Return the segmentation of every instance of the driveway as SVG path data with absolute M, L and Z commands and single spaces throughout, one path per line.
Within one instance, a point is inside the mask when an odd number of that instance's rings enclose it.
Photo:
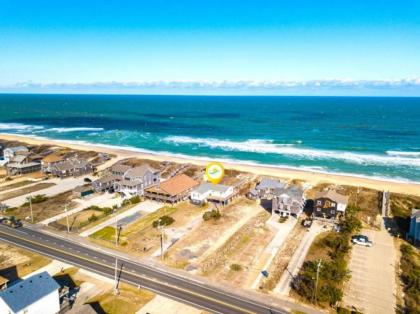
M 362 234 L 367 235 L 373 242 L 373 247 L 366 247 L 355 245 L 353 247 L 349 264 L 349 269 L 351 272 L 351 278 L 346 285 L 344 292 L 344 303 L 349 307 L 353 306 L 363 313 L 378 314 L 395 313 L 396 301 L 396 277 L 395 267 L 397 262 L 397 249 L 394 244 L 393 238 L 382 225 L 381 231 L 369 230 L 363 230 Z

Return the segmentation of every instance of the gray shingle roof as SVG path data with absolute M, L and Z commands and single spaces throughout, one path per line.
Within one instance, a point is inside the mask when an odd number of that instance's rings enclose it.
M 210 190 L 212 191 L 216 191 L 222 193 L 226 192 L 230 187 L 225 185 L 215 184 L 210 183 L 206 182 L 202 182 L 195 190 L 195 192 L 197 192 L 201 194 L 206 192 Z
M 257 190 L 276 189 L 282 189 L 285 185 L 285 183 L 283 183 L 277 180 L 268 178 L 264 178 L 257 184 L 256 188 Z
M 141 178 L 149 171 L 153 173 L 155 173 L 157 170 L 150 167 L 149 165 L 145 164 L 144 165 L 138 166 L 130 169 L 125 173 L 125 177 L 128 179 L 136 178 L 139 177 Z
M 5 290 L 0 292 L 0 297 L 9 307 L 13 312 L 18 312 L 22 310 L 47 295 L 60 288 L 56 281 L 46 272 L 41 273 L 37 274 L 30 277 L 9 287 L 9 288 Z

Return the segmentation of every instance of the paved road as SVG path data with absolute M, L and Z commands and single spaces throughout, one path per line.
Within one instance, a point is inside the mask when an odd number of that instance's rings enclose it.
M 394 244 L 392 237 L 382 225 L 382 230 L 378 231 L 372 230 L 364 230 L 360 233 L 367 235 L 373 242 L 373 247 L 366 247 L 354 245 L 352 249 L 349 265 L 349 269 L 351 272 L 351 278 L 345 287 L 344 294 L 344 303 L 350 306 L 354 306 L 364 313 L 380 314 L 395 313 L 396 303 L 396 273 L 395 269 L 397 262 L 397 250 Z
M 161 269 L 119 258 L 117 263 L 119 271 L 119 276 L 122 281 L 136 285 L 140 285 L 145 288 L 152 291 L 215 313 L 233 314 L 240 313 L 285 313 L 289 311 L 281 308 L 297 308 L 308 313 L 312 311 L 287 301 L 279 301 L 275 304 L 265 304 L 261 302 L 261 295 L 257 298 L 246 297 L 201 283 L 190 278 L 175 275 Z M 96 251 L 82 245 L 26 228 L 15 229 L 0 225 L 0 240 L 37 252 L 111 278 L 114 276 L 115 257 L 110 254 Z M 263 296 L 265 302 L 271 299 L 267 296 Z

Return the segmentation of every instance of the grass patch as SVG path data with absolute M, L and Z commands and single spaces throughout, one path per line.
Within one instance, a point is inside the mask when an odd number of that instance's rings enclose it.
M 115 228 L 110 226 L 107 226 L 103 228 L 90 235 L 90 237 L 101 240 L 110 241 L 115 241 L 115 232 L 116 232 Z
M 155 295 L 151 292 L 143 289 L 140 290 L 132 286 L 122 283 L 124 284 L 120 284 L 119 295 L 114 295 L 112 290 L 91 299 L 86 303 L 99 303 L 105 313 L 110 314 L 119 314 L 121 313 L 134 314 L 146 304 L 153 299 Z

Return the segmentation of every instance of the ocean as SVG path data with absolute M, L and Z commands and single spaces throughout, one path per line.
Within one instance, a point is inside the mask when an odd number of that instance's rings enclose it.
M 420 98 L 332 97 L 288 97 L 170 96 L 96 95 L 30 95 L 0 94 L 0 133 L 17 134 L 127 148 L 154 153 L 178 155 L 215 160 L 226 160 L 252 164 L 256 163 L 314 171 L 383 178 L 399 181 L 420 182 Z

